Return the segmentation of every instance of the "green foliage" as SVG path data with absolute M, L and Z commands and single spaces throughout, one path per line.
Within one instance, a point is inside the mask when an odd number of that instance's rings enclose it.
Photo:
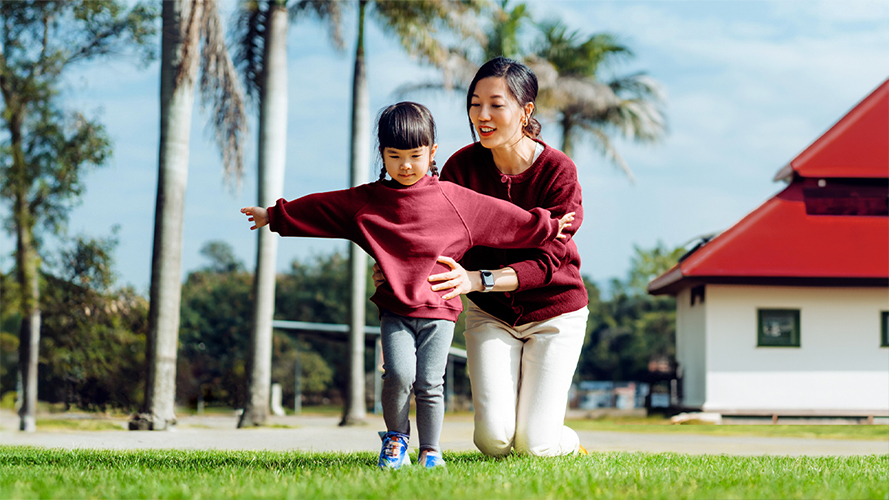
M 655 382 L 670 377 L 672 373 L 661 371 L 663 366 L 675 367 L 675 298 L 647 295 L 645 288 L 648 282 L 674 265 L 684 250 L 680 247 L 669 251 L 660 242 L 654 249 L 646 250 L 636 247 L 627 281 L 611 280 L 611 297 L 603 301 L 600 290 L 592 283 L 585 280 L 590 299 L 590 314 L 586 339 L 578 367 L 578 376 L 582 379 L 611 380 L 617 381 L 628 380 Z
M 69 206 L 82 192 L 83 166 L 104 164 L 110 152 L 110 144 L 103 126 L 77 112 L 63 109 L 58 98 L 62 72 L 72 64 L 105 56 L 126 47 L 145 48 L 150 59 L 149 43 L 155 31 L 153 19 L 157 15 L 153 8 L 139 4 L 126 12 L 123 2 L 101 1 L 79 1 L 75 2 L 3 2 L 0 7 L 0 35 L 4 52 L 0 60 L 0 87 L 4 100 L 3 120 L 7 133 L 0 138 L 0 147 L 6 154 L 0 156 L 0 192 L 5 198 L 27 200 L 24 204 L 14 206 L 14 224 L 30 231 L 39 219 L 54 232 L 63 227 Z
M 294 259 L 288 273 L 279 275 L 277 281 L 275 310 L 277 319 L 318 323 L 347 324 L 349 316 L 349 297 L 350 291 L 348 259 L 337 253 L 327 256 L 317 256 L 304 263 Z M 302 364 L 303 390 L 307 402 L 317 404 L 325 398 L 330 399 L 346 396 L 348 388 L 349 360 L 347 339 L 345 335 L 300 333 L 276 331 L 276 335 L 292 337 L 298 335 L 300 339 L 300 351 L 304 356 L 311 352 L 316 353 L 321 359 L 302 358 L 301 362 L 316 363 L 323 360 L 328 369 L 332 371 L 332 378 L 327 384 L 326 391 L 310 392 L 307 385 L 328 372 L 313 373 L 308 371 L 306 364 Z M 372 270 L 369 269 L 366 290 L 366 312 L 365 325 L 379 325 L 378 308 L 368 300 L 375 289 L 372 283 Z M 275 380 L 283 385 L 284 399 L 291 401 L 294 393 L 294 376 L 285 377 L 283 373 Z M 365 367 L 374 367 L 371 348 L 365 360 Z
M 177 400 L 194 404 L 201 397 L 209 403 L 217 403 L 237 407 L 246 400 L 246 358 L 249 346 L 253 278 L 239 262 L 221 262 L 212 255 L 231 256 L 231 249 L 224 244 L 211 242 L 203 247 L 202 254 L 211 257 L 211 264 L 206 268 L 190 273 L 182 287 L 179 340 L 180 344 L 177 373 Z
M 856 499 L 885 498 L 889 492 L 889 456 L 817 457 L 773 457 L 699 456 L 668 453 L 594 453 L 589 455 L 546 458 L 509 456 L 504 459 L 487 458 L 478 453 L 444 453 L 449 467 L 434 471 L 413 467 L 395 472 L 377 470 L 375 452 L 344 453 L 179 451 L 157 450 L 133 451 L 55 450 L 28 448 L 0 447 L 0 488 L 9 498 L 352 498 L 444 499 L 448 498 L 535 499 L 566 498 L 693 499 L 726 498 L 749 499 L 769 498 Z
M 89 239 L 81 236 L 75 239 L 71 247 L 63 250 L 56 272 L 43 273 L 40 293 L 42 315 L 40 368 L 38 372 L 39 393 L 44 401 L 61 402 L 88 410 L 122 409 L 128 411 L 135 410 L 141 402 L 148 303 L 130 287 L 112 290 L 114 279 L 112 254 L 117 242 L 113 236 L 105 239 Z
M 251 314 L 253 306 L 252 292 L 253 278 L 234 257 L 231 248 L 225 242 L 208 242 L 200 252 L 211 261 L 208 266 L 190 274 L 182 288 L 179 365 L 177 373 L 177 400 L 192 405 L 201 397 L 209 405 L 217 404 L 238 407 L 245 402 Z M 295 365 L 299 357 L 302 391 L 307 403 L 319 404 L 325 399 L 340 398 L 348 384 L 347 345 L 345 337 L 276 330 L 273 337 L 272 380 L 282 385 L 285 405 L 291 406 L 295 394 Z M 289 272 L 278 275 L 276 289 L 276 318 L 303 322 L 345 324 L 348 317 L 348 261 L 336 252 L 329 256 L 319 256 L 304 264 L 294 260 Z M 376 306 L 367 301 L 368 324 L 379 324 Z M 369 281 L 368 299 L 373 289 Z

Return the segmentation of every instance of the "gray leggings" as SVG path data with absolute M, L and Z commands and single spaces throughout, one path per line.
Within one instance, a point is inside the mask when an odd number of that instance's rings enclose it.
M 412 387 L 416 398 L 416 416 L 420 448 L 440 452 L 439 442 L 444 414 L 443 385 L 449 347 L 453 338 L 455 323 L 449 320 L 406 317 L 384 310 L 381 314 L 381 339 L 383 354 L 383 367 L 382 408 L 387 430 L 410 434 L 409 411 L 410 405 L 409 398 Z

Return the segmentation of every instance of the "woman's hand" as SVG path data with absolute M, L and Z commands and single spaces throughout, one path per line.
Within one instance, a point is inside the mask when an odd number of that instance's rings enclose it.
M 441 298 L 447 300 L 472 291 L 472 284 L 469 276 L 466 270 L 459 264 L 450 257 L 441 256 L 436 260 L 451 268 L 451 271 L 444 273 L 429 276 L 428 281 L 433 282 L 441 282 L 434 285 L 430 288 L 434 291 L 453 289 Z
M 559 230 L 556 236 L 557 239 L 566 239 L 568 235 L 562 234 L 562 230 L 566 228 L 571 226 L 570 222 L 574 220 L 575 216 L 575 212 L 569 212 L 559 219 Z
M 252 231 L 267 225 L 269 222 L 268 212 L 266 208 L 258 207 L 246 207 L 241 209 L 241 213 L 248 215 L 248 221 L 255 222 L 255 225 L 250 228 Z
M 386 280 L 381 268 L 378 263 L 374 262 L 372 270 L 373 268 L 372 278 L 374 286 L 377 287 L 381 286 Z

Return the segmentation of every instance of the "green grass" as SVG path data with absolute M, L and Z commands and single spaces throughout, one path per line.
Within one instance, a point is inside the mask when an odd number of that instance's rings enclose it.
M 670 420 L 659 417 L 613 417 L 600 419 L 574 420 L 566 420 L 566 425 L 576 430 L 652 433 L 700 434 L 730 436 L 748 436 L 863 440 L 889 440 L 889 426 L 885 425 L 721 425 L 673 425 Z
M 126 422 L 117 422 L 108 420 L 88 419 L 54 419 L 37 419 L 36 426 L 41 431 L 97 431 L 126 430 Z
M 444 470 L 426 470 L 414 467 L 396 471 L 380 471 L 375 467 L 376 457 L 373 453 L 238 452 L 153 450 L 139 451 L 52 450 L 0 446 L 0 495 L 4 498 L 152 498 L 164 499 L 239 498 L 395 498 L 402 500 L 417 498 L 565 499 L 576 498 L 753 498 L 889 499 L 889 455 L 857 457 L 761 457 L 697 456 L 677 454 L 597 453 L 582 457 L 539 458 L 510 456 L 502 460 L 487 458 L 478 453 L 444 453 L 449 466 Z

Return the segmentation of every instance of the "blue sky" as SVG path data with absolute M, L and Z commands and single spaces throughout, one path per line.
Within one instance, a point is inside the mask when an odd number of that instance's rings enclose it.
M 669 133 L 660 144 L 643 146 L 618 140 L 618 147 L 637 177 L 634 185 L 586 144 L 578 144 L 574 157 L 583 187 L 585 220 L 576 238 L 582 260 L 582 273 L 601 284 L 627 274 L 634 245 L 649 249 L 660 241 L 669 246 L 682 245 L 700 235 L 725 230 L 781 188 L 771 177 L 889 76 L 889 1 L 536 1 L 527 2 L 536 19 L 557 16 L 586 35 L 605 31 L 619 36 L 637 57 L 610 70 L 616 75 L 645 70 L 666 89 Z M 70 212 L 69 235 L 109 236 L 112 225 L 120 225 L 116 264 L 121 284 L 129 284 L 148 295 L 157 175 L 159 124 L 159 64 L 141 70 L 133 60 L 87 65 L 70 75 L 65 90 L 68 106 L 101 118 L 113 139 L 114 155 L 109 164 L 88 174 L 83 202 Z M 307 21 L 291 27 L 289 40 L 290 91 L 287 163 L 284 191 L 286 198 L 347 187 L 354 15 L 346 19 L 346 51 L 334 52 L 322 27 Z M 198 251 L 208 240 L 226 240 L 250 269 L 255 264 L 256 239 L 238 208 L 256 203 L 256 126 L 250 127 L 246 172 L 239 190 L 224 186 L 220 157 L 204 127 L 207 114 L 200 110 L 194 114 L 184 232 L 183 276 L 207 263 Z M 435 73 L 404 55 L 396 41 L 372 25 L 368 31 L 367 50 L 371 113 L 397 100 L 392 91 L 404 83 L 427 78 Z M 440 162 L 471 140 L 462 95 L 426 95 L 411 97 L 430 107 L 439 126 Z M 347 249 L 340 240 L 287 239 L 279 245 L 278 268 L 285 271 L 291 261 Z M 14 238 L 5 232 L 0 242 L 0 269 L 11 269 Z M 556 126 L 543 120 L 543 140 L 556 147 L 562 142 Z M 226 18 L 236 3 L 222 0 Z

